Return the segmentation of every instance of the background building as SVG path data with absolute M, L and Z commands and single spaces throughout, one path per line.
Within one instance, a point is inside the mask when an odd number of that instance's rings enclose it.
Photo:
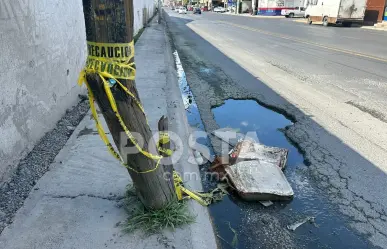
M 366 9 L 364 21 L 366 22 L 373 23 L 381 22 L 383 19 L 385 12 L 385 6 L 387 6 L 387 0 L 368 0 L 367 3 L 367 9 Z

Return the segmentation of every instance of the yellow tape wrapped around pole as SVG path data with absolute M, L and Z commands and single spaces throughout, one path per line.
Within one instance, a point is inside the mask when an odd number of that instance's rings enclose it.
M 145 174 L 155 171 L 158 167 L 163 156 L 153 154 L 141 148 L 137 141 L 125 124 L 118 110 L 116 102 L 112 93 L 110 85 L 105 78 L 109 78 L 119 85 L 133 100 L 139 108 L 145 115 L 144 109 L 140 102 L 133 93 L 128 90 L 118 79 L 123 79 L 134 80 L 135 76 L 135 64 L 130 62 L 134 55 L 134 43 L 105 43 L 87 42 L 88 48 L 88 56 L 85 69 L 80 74 L 78 81 L 78 85 L 86 84 L 88 90 L 88 94 L 92 115 L 96 123 L 98 133 L 107 147 L 109 152 L 127 168 L 139 174 Z M 153 160 L 157 160 L 156 166 L 152 169 L 144 171 L 139 171 L 126 164 L 110 142 L 99 120 L 94 102 L 95 100 L 90 87 L 86 79 L 86 75 L 91 73 L 96 74 L 100 77 L 103 82 L 103 87 L 111 107 L 126 135 L 141 154 Z M 187 197 L 195 200 L 203 206 L 208 206 L 211 202 L 201 197 L 207 197 L 206 195 L 186 189 L 183 185 L 183 181 L 175 170 L 173 174 L 176 195 L 179 201 Z M 169 156 L 173 154 L 172 150 L 160 148 L 160 144 L 165 144 L 170 142 L 169 137 L 167 132 L 160 132 L 160 138 L 157 144 L 157 150 Z M 188 196 L 183 197 L 183 193 Z M 148 125 L 148 120 L 146 119 Z
M 144 109 L 139 101 L 134 94 L 129 91 L 117 78 L 123 78 L 119 75 L 116 75 L 105 70 L 105 68 L 101 67 L 102 64 L 98 64 L 99 66 L 94 67 L 90 67 L 90 65 L 86 65 L 86 67 L 81 73 L 78 82 L 81 86 L 84 82 L 88 89 L 89 100 L 93 117 L 96 123 L 98 133 L 108 148 L 109 152 L 123 164 L 124 166 L 133 171 L 140 174 L 150 173 L 158 168 L 160 161 L 163 157 L 159 155 L 154 155 L 142 149 L 132 134 L 126 126 L 119 112 L 109 84 L 105 78 L 113 79 L 134 101 L 136 104 L 145 115 Z M 87 82 L 86 77 L 87 73 L 97 73 L 103 82 L 103 87 L 109 102 L 122 128 L 127 136 L 139 152 L 150 159 L 157 160 L 156 166 L 152 169 L 144 171 L 139 171 L 127 165 L 116 151 L 108 139 L 103 128 L 100 124 L 94 103 L 94 98 L 91 90 Z M 112 64 L 120 64 L 124 65 L 130 61 L 134 54 L 134 49 L 133 42 L 129 43 L 119 44 L 102 43 L 88 42 L 89 55 L 88 60 L 105 61 Z M 131 71 L 131 75 L 135 76 L 135 69 L 132 63 L 130 67 Z M 109 48 L 113 51 L 118 51 L 117 54 L 109 54 Z M 102 57 L 97 57 L 97 55 L 102 55 Z M 102 51 L 108 51 L 106 53 Z M 128 77 L 123 79 L 129 79 Z

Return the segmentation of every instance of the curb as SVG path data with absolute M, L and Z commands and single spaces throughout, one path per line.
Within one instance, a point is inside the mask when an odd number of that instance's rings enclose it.
M 373 26 L 362 26 L 358 27 L 355 28 L 358 28 L 370 30 L 379 31 L 387 31 L 387 28 L 377 28 Z M 305 19 L 299 19 L 297 20 L 291 20 L 294 22 L 302 23 L 307 24 L 307 20 Z M 312 25 L 320 25 L 323 23 L 321 22 L 313 22 Z
M 387 31 L 387 27 L 385 28 L 379 28 L 372 26 L 361 26 L 360 28 L 369 30 L 380 31 Z
M 167 107 L 170 129 L 178 135 L 182 139 L 184 150 L 180 160 L 174 165 L 175 169 L 180 172 L 187 172 L 200 176 L 199 168 L 197 164 L 190 164 L 188 160 L 190 157 L 193 158 L 193 153 L 188 143 L 189 133 L 189 125 L 179 87 L 177 73 L 175 67 L 175 61 L 172 54 L 173 46 L 173 41 L 168 34 L 168 22 L 166 19 L 167 13 L 163 10 L 162 20 L 163 18 L 164 33 L 166 45 L 165 61 L 167 69 L 167 87 L 165 90 L 168 96 Z M 217 248 L 217 245 L 214 230 L 208 210 L 208 208 L 202 206 L 195 201 L 191 200 L 189 203 L 189 207 L 192 213 L 196 215 L 196 222 L 190 225 L 192 248 L 195 249 L 202 249 L 206 248 L 210 249 Z M 197 179 L 184 179 L 186 185 L 194 190 L 202 190 L 202 185 L 200 177 Z

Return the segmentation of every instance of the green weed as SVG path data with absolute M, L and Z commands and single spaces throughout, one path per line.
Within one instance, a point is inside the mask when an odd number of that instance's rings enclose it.
M 125 207 L 130 217 L 127 221 L 123 229 L 128 232 L 132 232 L 136 230 L 140 230 L 148 234 L 151 234 L 159 232 L 164 229 L 170 229 L 174 230 L 175 228 L 180 227 L 184 225 L 193 223 L 195 221 L 195 217 L 191 214 L 188 208 L 186 201 L 175 201 L 170 203 L 163 208 L 158 210 L 149 210 L 144 207 L 138 199 L 135 193 L 135 187 L 129 186 L 127 190 L 125 201 Z

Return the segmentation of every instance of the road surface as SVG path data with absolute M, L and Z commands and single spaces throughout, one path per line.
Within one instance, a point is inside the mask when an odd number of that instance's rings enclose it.
M 318 201 L 324 215 L 320 228 L 312 229 L 297 234 L 282 229 L 291 218 L 292 207 L 284 211 L 288 217 L 278 216 L 275 208 L 252 212 L 244 212 L 242 216 L 248 220 L 239 224 L 248 228 L 239 235 L 243 241 L 240 247 L 263 248 L 387 248 L 387 109 L 387 32 L 352 28 L 326 27 L 297 23 L 287 19 L 271 19 L 210 13 L 181 15 L 166 9 L 165 17 L 170 31 L 170 36 L 178 52 L 206 130 L 210 132 L 222 126 L 216 119 L 213 108 L 224 105 L 229 99 L 249 99 L 284 115 L 294 123 L 283 131 L 290 142 L 303 154 L 305 166 L 295 166 L 295 174 L 301 170 L 312 187 L 314 195 L 319 195 Z M 210 138 L 215 151 L 219 151 L 217 140 Z M 221 237 L 223 247 L 233 247 Z M 302 203 L 296 197 L 304 194 L 296 192 L 295 202 Z M 245 209 L 238 204 L 235 213 Z M 255 217 L 260 223 L 248 223 Z M 293 204 L 280 204 L 288 207 Z M 215 222 L 219 230 L 219 222 Z

